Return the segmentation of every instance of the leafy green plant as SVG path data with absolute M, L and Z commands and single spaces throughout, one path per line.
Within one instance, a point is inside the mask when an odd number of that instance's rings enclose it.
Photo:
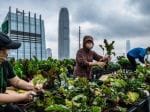
M 91 112 L 101 112 L 101 110 L 102 112 L 101 107 L 96 106 L 92 106 L 91 108 Z
M 113 51 L 114 49 L 114 45 L 115 41 L 110 42 L 110 44 L 105 38 L 104 41 L 104 45 L 100 45 L 98 46 L 102 49 L 103 53 L 103 55 L 106 50 L 106 55 L 111 56 L 111 55 L 115 55 L 115 52 Z
M 109 82 L 110 86 L 119 88 L 123 88 L 126 87 L 127 83 L 122 79 L 109 78 L 105 81 L 108 82 Z
M 46 112 L 55 112 L 53 111 L 58 112 L 71 112 L 66 106 L 62 105 L 58 105 L 54 104 L 56 105 L 52 105 L 48 107 L 44 110 L 46 110 Z
M 117 57 L 118 61 L 117 60 L 118 64 L 119 64 L 123 67 L 128 66 L 130 63 L 127 58 L 126 58 L 123 56 L 119 56 Z
M 36 75 L 32 80 L 32 83 L 35 85 L 40 84 L 42 85 L 48 80 L 41 75 L 41 74 Z
M 23 79 L 26 77 L 23 71 L 23 65 L 19 62 L 15 62 L 14 66 L 14 70 L 17 76 Z
M 145 90 L 150 91 L 150 87 L 147 80 L 146 80 L 149 76 L 150 72 L 149 68 L 139 66 L 136 72 L 133 72 L 126 74 L 120 71 L 117 71 L 116 74 L 112 74 L 112 76 L 109 76 L 107 80 L 103 81 L 96 80 L 90 81 L 85 78 L 79 77 L 75 78 L 67 76 L 68 70 L 67 66 L 73 66 L 72 60 L 58 60 L 50 58 L 47 60 L 43 60 L 41 61 L 34 58 L 31 61 L 27 60 L 20 60 L 11 62 L 15 68 L 16 73 L 20 75 L 21 78 L 26 77 L 30 74 L 33 76 L 32 81 L 34 85 L 39 84 L 46 84 L 50 87 L 45 88 L 44 96 L 35 99 L 33 106 L 30 108 L 31 112 L 38 112 L 37 109 L 42 109 L 42 112 L 103 112 L 107 111 L 116 112 L 126 112 L 128 108 L 146 96 L 141 92 Z M 120 64 L 125 65 L 128 63 L 125 57 L 121 57 Z M 110 67 L 117 66 L 112 64 Z M 61 82 L 61 84 L 57 83 Z
M 136 102 L 136 100 L 137 102 L 140 96 L 137 92 L 133 92 L 129 91 L 127 94 L 128 98 L 127 100 L 129 104 L 132 104 Z

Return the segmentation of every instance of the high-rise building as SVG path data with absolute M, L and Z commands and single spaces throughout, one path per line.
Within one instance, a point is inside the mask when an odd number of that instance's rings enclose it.
M 69 58 L 70 52 L 70 46 L 69 31 L 69 13 L 67 8 L 61 8 L 59 15 L 59 27 L 58 31 L 59 29 L 58 34 L 58 58 L 62 60 L 62 59 Z
M 51 48 L 48 48 L 46 49 L 47 53 L 47 58 L 50 57 L 52 57 L 52 52 Z
M 128 52 L 131 48 L 130 40 L 126 40 L 126 53 L 128 53 Z
M 6 33 L 11 39 L 17 41 L 22 43 L 20 44 L 22 44 L 20 48 L 16 50 L 11 50 L 9 54 L 9 57 L 13 57 L 16 59 L 30 59 L 34 56 L 35 56 L 39 59 L 41 59 L 41 60 L 46 58 L 46 52 L 45 37 L 44 20 L 43 21 L 40 14 L 38 18 L 37 15 L 38 14 L 31 15 L 31 12 L 25 13 L 24 9 L 23 11 L 18 11 L 20 10 L 16 9 L 16 12 L 12 12 L 11 9 L 11 7 L 9 7 L 9 11 L 6 16 L 5 19 L 2 24 L 2 32 Z

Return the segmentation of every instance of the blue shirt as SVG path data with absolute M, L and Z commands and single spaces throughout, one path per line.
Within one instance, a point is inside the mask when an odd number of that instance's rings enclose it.
M 140 58 L 138 59 L 143 58 L 144 58 L 146 54 L 146 49 L 144 48 L 135 48 L 131 50 L 126 54 L 134 58 Z

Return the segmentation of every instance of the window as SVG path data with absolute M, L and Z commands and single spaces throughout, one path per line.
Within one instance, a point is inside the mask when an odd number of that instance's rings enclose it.
M 23 25 L 20 21 L 18 24 L 18 31 L 23 31 Z
M 17 25 L 16 21 L 11 21 L 11 30 L 17 30 Z

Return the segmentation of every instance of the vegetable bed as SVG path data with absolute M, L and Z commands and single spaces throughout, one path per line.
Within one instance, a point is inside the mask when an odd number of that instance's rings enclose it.
M 18 76 L 26 80 L 31 81 L 35 84 L 42 84 L 45 90 L 44 94 L 42 96 L 35 99 L 33 104 L 28 109 L 29 112 L 138 112 L 138 107 L 144 108 L 149 107 L 144 105 L 149 105 L 149 101 L 147 100 L 149 95 L 150 89 L 150 69 L 143 67 L 139 66 L 135 73 L 131 72 L 126 74 L 117 68 L 118 71 L 114 74 L 110 75 L 105 81 L 101 81 L 96 79 L 89 81 L 85 78 L 75 77 L 71 76 L 69 71 L 73 71 L 74 66 L 75 62 L 74 60 L 65 60 L 61 61 L 50 58 L 45 61 L 40 61 L 35 58 L 30 61 L 28 60 L 18 60 L 20 61 L 11 60 L 12 65 L 15 67 L 15 71 Z M 142 101 L 144 98 L 145 100 L 144 104 L 137 103 Z M 145 111 L 149 112 L 149 110 Z

